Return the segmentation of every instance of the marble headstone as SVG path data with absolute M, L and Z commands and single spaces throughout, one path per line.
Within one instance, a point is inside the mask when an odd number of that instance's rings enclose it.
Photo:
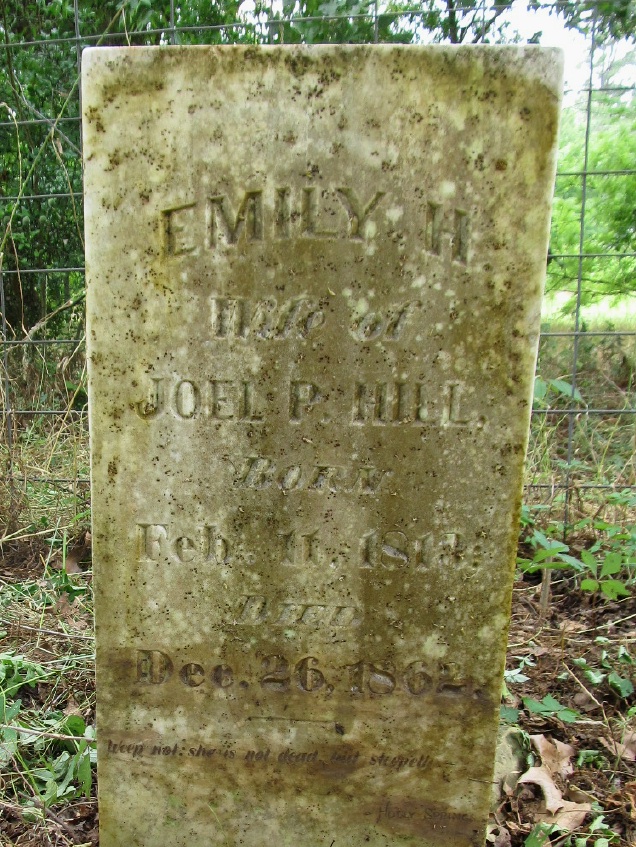
M 101 847 L 367 846 L 465 847 L 482 844 L 489 801 L 548 232 L 562 64 L 558 52 L 535 47 L 225 47 L 89 49 L 83 55 L 88 323 L 96 608 Z

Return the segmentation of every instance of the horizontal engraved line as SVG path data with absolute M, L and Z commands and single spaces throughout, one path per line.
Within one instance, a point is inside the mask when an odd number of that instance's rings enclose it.
M 250 716 L 246 719 L 249 721 L 261 720 L 268 721 L 277 721 L 300 722 L 323 724 L 335 724 L 333 720 L 324 720 L 314 719 L 298 718 L 283 716 Z

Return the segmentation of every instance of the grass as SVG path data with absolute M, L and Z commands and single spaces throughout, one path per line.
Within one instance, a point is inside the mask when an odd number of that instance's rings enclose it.
M 580 320 L 583 325 L 595 328 L 606 327 L 611 324 L 616 331 L 636 331 L 636 297 L 622 297 L 618 300 L 605 298 L 594 304 L 580 307 Z M 572 300 L 573 295 L 566 292 L 556 292 L 546 295 L 543 303 L 542 316 L 544 327 L 548 325 L 553 332 L 555 326 L 564 329 L 571 329 L 572 318 L 564 319 L 563 310 Z

